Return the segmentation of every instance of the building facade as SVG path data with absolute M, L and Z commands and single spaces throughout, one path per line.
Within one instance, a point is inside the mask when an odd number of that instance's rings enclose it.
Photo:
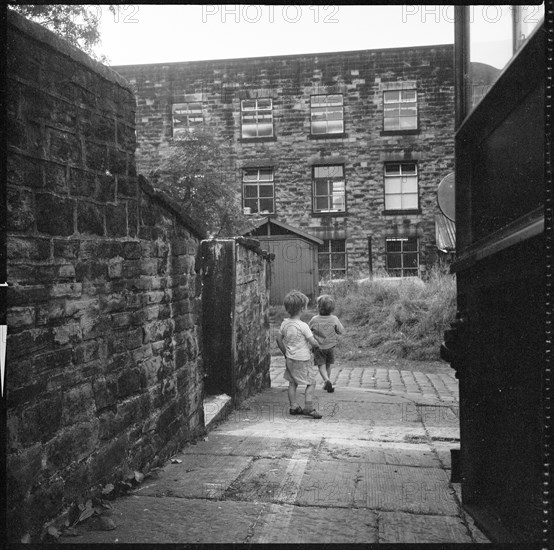
M 201 126 L 211 129 L 221 139 L 233 142 L 229 182 L 241 193 L 244 212 L 256 218 L 271 217 L 324 241 L 318 249 L 319 278 L 365 277 L 382 269 L 395 276 L 421 276 L 437 259 L 435 217 L 438 213 L 437 189 L 441 179 L 454 170 L 454 114 L 453 45 L 221 60 L 113 67 L 134 86 L 137 98 L 137 169 L 146 174 L 157 165 L 172 138 Z

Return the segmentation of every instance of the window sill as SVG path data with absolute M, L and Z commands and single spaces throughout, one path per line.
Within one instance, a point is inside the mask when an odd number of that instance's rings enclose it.
M 312 210 L 311 217 L 322 217 L 326 218 L 333 217 L 342 217 L 347 216 L 348 212 L 347 211 L 333 212 L 313 212 Z
M 308 139 L 312 140 L 329 139 L 340 139 L 347 138 L 349 134 L 342 132 L 344 133 L 326 134 L 310 134 L 308 135 Z
M 388 215 L 392 216 L 393 215 L 421 215 L 421 212 L 422 213 L 420 209 L 414 209 L 410 210 L 385 210 L 381 212 L 381 214 L 386 216 Z
M 420 134 L 420 130 L 418 129 L 411 129 L 409 130 L 384 130 L 380 132 L 381 137 L 382 136 L 407 135 L 416 135 Z
M 274 142 L 278 139 L 274 136 L 270 136 L 272 137 L 265 137 L 243 138 L 239 138 L 239 142 L 244 143 L 251 143 L 270 142 Z

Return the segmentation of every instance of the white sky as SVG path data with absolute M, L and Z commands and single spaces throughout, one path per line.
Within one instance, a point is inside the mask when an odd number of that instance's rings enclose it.
M 206 5 L 119 5 L 119 14 L 115 17 L 102 5 L 101 45 L 97 51 L 108 56 L 111 65 L 138 64 L 326 52 L 453 43 L 453 22 L 454 10 L 452 6 L 374 6 L 244 5 Z
M 118 5 L 116 14 L 111 14 L 106 5 L 90 6 L 100 11 L 102 43 L 96 51 L 107 56 L 111 65 L 140 64 L 341 51 L 415 46 L 454 43 L 454 7 L 450 5 L 274 5 L 227 5 L 223 4 L 161 5 Z M 472 46 L 472 61 L 481 61 L 502 68 L 511 55 L 511 7 L 506 5 L 476 5 L 469 8 L 473 22 L 472 39 L 478 47 Z M 537 22 L 544 13 L 544 7 L 526 5 L 523 21 Z

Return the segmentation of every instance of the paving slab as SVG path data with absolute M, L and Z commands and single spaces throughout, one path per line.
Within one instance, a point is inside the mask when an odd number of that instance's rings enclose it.
M 393 443 L 374 441 L 357 441 L 335 438 L 324 439 L 318 450 L 318 457 L 322 460 L 328 460 L 332 459 L 345 461 L 364 462 L 413 466 L 440 467 L 440 463 L 430 445 L 425 444 Z
M 453 490 L 449 485 L 449 478 L 444 470 L 435 468 L 414 467 L 361 463 L 359 476 L 360 481 L 357 485 L 355 503 L 359 506 L 388 511 L 400 511 L 421 514 L 457 515 L 459 511 L 458 504 Z
M 329 508 L 327 509 L 271 504 L 254 528 L 254 533 L 249 542 L 254 543 L 274 543 L 293 544 L 312 543 L 316 544 L 343 543 L 378 543 L 378 531 L 377 514 L 366 510 Z
M 105 544 L 120 543 L 144 544 L 169 543 L 241 543 L 248 539 L 249 531 L 262 511 L 262 504 L 247 502 L 227 502 L 166 497 L 140 496 L 135 495 L 113 501 L 111 518 L 117 527 L 111 531 L 86 531 L 86 523 L 79 526 L 80 536 L 58 539 L 63 543 L 80 544 L 84 543 L 91 544 L 101 543 Z
M 147 482 L 136 490 L 135 494 L 161 497 L 216 498 L 226 490 L 229 486 L 252 462 L 252 457 L 235 456 L 178 454 L 175 458 L 183 461 L 179 464 L 168 464 L 158 475 L 157 479 Z
M 450 543 L 454 541 L 458 543 L 470 543 L 474 542 L 468 529 L 459 517 L 424 515 L 417 515 L 399 512 L 380 512 L 379 517 L 379 543 L 388 543 L 428 544 L 439 543 Z

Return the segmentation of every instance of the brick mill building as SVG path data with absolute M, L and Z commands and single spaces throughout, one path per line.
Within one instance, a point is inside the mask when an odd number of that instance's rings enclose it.
M 137 99 L 136 123 L 138 144 L 137 167 L 143 174 L 155 167 L 170 139 L 201 124 L 213 129 L 217 136 L 233 142 L 229 182 L 241 192 L 244 212 L 256 218 L 270 218 L 263 228 L 274 227 L 280 235 L 312 236 L 319 278 L 364 277 L 383 269 L 396 276 L 422 275 L 438 258 L 437 242 L 447 240 L 438 223 L 437 188 L 441 180 L 454 170 L 454 114 L 453 45 L 432 46 L 220 60 L 120 66 L 114 68 L 135 87 Z

